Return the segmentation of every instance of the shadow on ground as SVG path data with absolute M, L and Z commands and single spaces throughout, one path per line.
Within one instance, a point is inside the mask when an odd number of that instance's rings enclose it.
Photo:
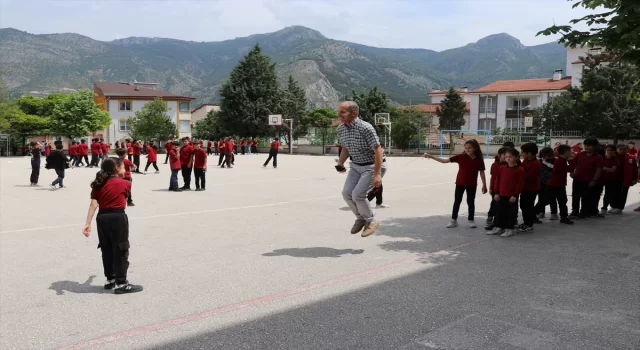
M 264 256 L 288 256 L 302 258 L 337 258 L 347 254 L 354 255 L 361 254 L 365 251 L 362 249 L 338 249 L 326 247 L 310 247 L 306 248 L 291 248 L 277 249 L 271 252 L 262 254 Z
M 91 285 L 96 276 L 92 275 L 83 283 L 72 281 L 59 281 L 51 283 L 49 289 L 56 291 L 56 295 L 63 295 L 67 292 L 80 294 L 91 293 L 100 294 L 107 293 L 111 293 L 111 291 L 105 290 L 103 286 L 99 286 Z
M 640 217 L 629 215 L 614 224 L 615 231 L 603 229 L 605 225 L 599 222 L 568 229 L 548 229 L 539 233 L 507 239 L 492 237 L 481 240 L 475 239 L 485 236 L 483 230 L 463 228 L 450 230 L 441 228 L 447 222 L 439 218 L 392 219 L 384 222 L 379 234 L 398 239 L 409 240 L 407 244 L 390 241 L 383 244 L 386 249 L 426 253 L 438 252 L 446 258 L 409 275 L 390 280 L 383 280 L 384 273 L 379 275 L 379 283 L 344 294 L 332 293 L 330 287 L 322 287 L 318 293 L 332 297 L 295 308 L 281 300 L 271 302 L 288 310 L 217 330 L 196 335 L 154 347 L 159 349 L 497 349 L 535 348 L 540 349 L 632 349 L 640 345 L 640 314 L 637 291 L 640 284 L 640 238 L 637 233 Z M 446 247 L 464 244 L 458 254 Z M 234 319 L 245 317 L 249 312 L 240 312 Z M 307 300 L 315 300 L 311 294 Z

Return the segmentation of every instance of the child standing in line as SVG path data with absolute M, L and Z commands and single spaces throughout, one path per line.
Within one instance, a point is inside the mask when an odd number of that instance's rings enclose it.
M 505 153 L 509 148 L 507 147 L 501 147 L 498 151 L 495 161 L 491 166 L 490 171 L 491 178 L 490 179 L 489 193 L 491 196 L 491 200 L 489 212 L 488 212 L 485 226 L 485 230 L 492 231 L 495 226 L 497 222 L 498 212 L 498 201 L 495 200 L 494 197 L 498 192 L 495 186 L 495 181 L 497 177 L 497 174 L 501 166 L 506 166 Z
M 127 206 L 135 206 L 132 200 L 132 196 L 131 192 L 132 183 L 131 170 L 134 170 L 138 167 L 126 158 L 126 151 L 123 149 L 119 149 L 115 152 L 121 160 L 123 164 L 125 171 L 123 178 L 131 183 L 128 193 L 127 200 Z
M 258 154 L 258 147 L 257 149 L 258 142 L 256 138 L 253 138 L 252 142 L 251 143 L 252 150 L 251 152 L 256 155 Z
M 208 140 L 207 143 L 207 155 L 211 155 L 212 153 L 212 141 Z
M 525 178 L 524 187 L 520 195 L 520 206 L 522 213 L 523 223 L 517 230 L 522 233 L 532 232 L 534 223 L 536 218 L 535 205 L 535 201 L 540 189 L 541 166 L 539 161 L 537 160 L 538 148 L 535 143 L 526 143 L 521 146 L 522 157 L 523 159 L 522 166 L 525 173 Z
M 139 140 L 134 139 L 132 142 L 133 156 L 133 163 L 136 167 L 134 171 L 137 173 L 140 173 L 139 167 L 140 167 L 141 146 Z
M 601 216 L 607 214 L 609 205 L 611 205 L 611 210 L 609 213 L 616 209 L 613 208 L 615 199 L 617 199 L 621 189 L 616 185 L 618 184 L 617 177 L 620 165 L 616 156 L 616 146 L 612 145 L 607 145 L 605 151 L 605 157 L 603 165 L 603 173 L 602 178 L 604 182 L 605 193 L 603 200 L 603 205 L 600 211 Z
M 551 201 L 548 196 L 547 185 L 549 180 L 553 173 L 553 169 L 557 153 L 557 148 L 553 149 L 549 147 L 544 147 L 539 153 L 539 160 L 541 164 L 540 180 L 541 186 L 537 204 L 535 208 L 538 220 L 545 217 L 545 207 L 549 204 L 551 213 L 550 220 L 558 220 L 558 209 L 556 200 Z
M 151 164 L 156 169 L 155 173 L 157 174 L 159 173 L 159 169 L 157 166 L 157 148 L 153 141 L 151 141 L 147 147 L 146 151 L 147 155 L 147 163 L 145 167 L 144 173 L 146 174 L 148 169 Z
M 56 145 L 56 150 L 50 153 L 50 154 L 46 159 L 46 169 L 54 169 L 57 175 L 57 177 L 50 185 L 51 188 L 55 190 L 57 185 L 59 185 L 59 188 L 64 188 L 63 181 L 65 174 L 65 169 L 70 167 L 69 161 L 67 157 L 62 153 L 63 145 L 60 143 Z
M 617 145 L 618 161 L 620 165 L 620 170 L 618 174 L 618 178 L 619 194 L 615 204 L 615 209 L 611 214 L 621 214 L 626 205 L 629 189 L 638 182 L 638 165 L 634 155 L 628 152 L 627 146 L 623 144 Z
M 169 191 L 178 192 L 182 192 L 182 188 L 179 188 L 178 178 L 178 174 L 181 170 L 180 157 L 180 150 L 178 141 L 174 141 L 170 144 L 169 155 L 169 163 L 171 171 L 170 184 Z
M 567 183 L 567 174 L 571 172 L 568 162 L 571 158 L 573 153 L 571 147 L 568 145 L 560 145 L 557 149 L 558 156 L 555 161 L 553 167 L 552 174 L 547 183 L 547 197 L 550 202 L 557 202 L 560 215 L 560 223 L 572 225 L 574 223 L 568 216 L 567 202 L 568 202 L 566 189 Z
M 39 177 L 41 160 L 41 145 L 36 142 L 30 142 L 31 148 L 29 152 L 31 160 L 31 164 L 32 170 L 30 178 L 30 186 L 38 186 Z
M 459 210 L 463 195 L 466 191 L 468 210 L 469 208 L 468 218 L 470 228 L 477 228 L 474 220 L 475 208 L 475 198 L 477 190 L 477 179 L 479 173 L 482 183 L 482 192 L 484 195 L 487 191 L 485 173 L 485 166 L 483 156 L 478 143 L 476 140 L 468 140 L 464 146 L 464 153 L 452 157 L 447 159 L 441 159 L 426 153 L 424 158 L 430 158 L 442 163 L 458 163 L 459 169 L 456 179 L 456 184 L 451 221 L 446 228 L 453 228 L 458 226 L 457 220 Z
M 207 166 L 207 155 L 206 151 L 202 148 L 200 143 L 195 143 L 195 146 L 193 154 L 194 156 L 194 170 L 196 191 L 204 191 L 206 187 L 206 178 L 205 178 Z
M 182 188 L 184 190 L 190 191 L 191 178 L 193 165 L 193 147 L 189 137 L 183 137 L 183 145 L 180 150 L 180 161 L 182 174 L 184 185 Z
M 91 222 L 97 209 L 99 209 L 96 219 L 99 243 L 98 247 L 101 248 L 104 273 L 106 278 L 104 289 L 113 289 L 115 294 L 127 294 L 143 291 L 143 286 L 129 284 L 127 280 L 127 272 L 129 265 L 129 225 L 128 218 L 125 212 L 125 201 L 130 191 L 131 183 L 123 179 L 125 171 L 123 163 L 120 159 L 108 158 L 102 162 L 101 169 L 96 175 L 95 179 L 91 184 L 91 201 L 83 231 L 84 237 L 89 237 L 91 230 Z
M 503 237 L 509 237 L 515 234 L 514 228 L 517 221 L 518 202 L 518 198 L 523 190 L 525 183 L 525 172 L 524 167 L 519 166 L 517 162 L 519 158 L 519 152 L 514 149 L 508 149 L 505 153 L 505 158 L 507 165 L 500 168 L 497 174 L 495 185 L 498 193 L 494 196 L 494 200 L 498 201 L 499 205 L 498 214 L 498 224 L 492 231 L 486 232 L 490 235 L 496 235 L 500 234 Z
M 80 159 L 78 163 L 79 166 L 89 166 L 90 164 L 89 160 L 88 159 L 88 154 L 89 148 L 86 142 L 86 139 L 81 139 L 81 142 L 78 148 L 79 156 Z M 82 158 L 83 158 L 86 165 L 83 163 Z
M 173 147 L 173 141 L 174 140 L 170 139 L 165 143 L 164 147 L 166 154 L 165 160 L 164 164 L 168 164 L 169 158 L 169 153 L 170 151 Z
M 584 219 L 589 217 L 596 218 L 603 218 L 604 216 L 600 215 L 597 210 L 598 200 L 598 183 L 602 174 L 603 158 L 595 152 L 598 145 L 598 140 L 594 138 L 589 138 L 584 140 L 584 152 L 578 153 L 575 157 L 574 162 L 572 204 L 572 212 L 569 218 Z

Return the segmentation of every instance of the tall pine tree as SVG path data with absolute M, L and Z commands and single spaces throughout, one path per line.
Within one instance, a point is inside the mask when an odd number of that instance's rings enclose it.
M 436 109 L 436 113 L 439 119 L 439 130 L 460 130 L 463 125 L 465 124 L 464 115 L 466 111 L 466 103 L 463 98 L 454 87 L 451 87 L 446 94 L 445 98 Z M 450 139 L 452 142 L 452 134 L 450 131 L 449 134 Z M 451 150 L 455 149 L 451 146 Z
M 221 109 L 218 115 L 220 126 L 224 129 L 238 136 L 245 136 L 254 137 L 267 134 L 268 130 L 268 115 L 275 114 L 281 110 L 281 92 L 278 87 L 275 65 L 268 56 L 262 54 L 260 48 L 258 44 L 241 60 L 231 73 L 229 79 L 223 85 L 221 91 Z
M 308 129 L 305 122 L 303 124 L 303 117 L 306 111 L 307 101 L 305 92 L 293 78 L 294 77 L 290 76 L 287 85 L 282 94 L 282 106 L 283 118 L 293 119 L 293 138 L 294 140 L 306 133 Z M 287 144 L 291 144 L 291 140 L 289 140 L 289 125 L 285 122 L 282 127 L 287 131 L 286 134 Z

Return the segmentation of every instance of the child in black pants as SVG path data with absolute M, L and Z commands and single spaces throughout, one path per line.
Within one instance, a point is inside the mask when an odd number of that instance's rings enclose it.
M 545 217 L 545 207 L 549 205 L 551 214 L 550 216 L 550 220 L 558 220 L 558 209 L 556 201 L 551 201 L 548 196 L 547 187 L 548 181 L 552 175 L 555 161 L 554 150 L 549 147 L 544 147 L 539 153 L 539 160 L 541 164 L 540 181 L 541 186 L 538 201 L 535 207 L 536 214 L 538 219 L 541 219 Z
M 123 161 L 116 158 L 107 158 L 102 162 L 101 171 L 96 174 L 96 178 L 91 184 L 91 201 L 83 231 L 84 236 L 89 237 L 91 230 L 91 222 L 96 210 L 99 209 L 96 219 L 99 243 L 97 247 L 101 249 L 104 273 L 106 278 L 104 289 L 113 289 L 115 294 L 125 294 L 139 292 L 143 290 L 142 286 L 130 284 L 127 279 L 129 248 L 129 227 L 128 218 L 125 212 L 126 200 L 131 187 L 131 183 L 123 179 L 125 172 Z
M 495 181 L 497 177 L 497 173 L 502 166 L 506 166 L 505 153 L 510 147 L 503 147 L 498 150 L 498 154 L 495 159 L 495 162 L 491 165 L 490 172 L 491 177 L 490 179 L 489 192 L 491 196 L 491 200 L 489 212 L 488 212 L 485 226 L 485 230 L 492 231 L 495 226 L 495 223 L 497 223 L 498 211 L 498 201 L 494 200 L 494 196 L 499 193 L 495 187 Z
M 57 189 L 56 185 L 59 185 L 59 188 L 64 188 L 63 181 L 65 174 L 65 169 L 70 167 L 69 160 L 62 152 L 63 146 L 61 143 L 56 143 L 56 150 L 52 152 L 46 159 L 46 163 L 45 168 L 49 170 L 50 169 L 54 169 L 58 177 L 49 185 L 53 190 Z
M 620 165 L 616 156 L 616 146 L 612 145 L 607 145 L 605 151 L 605 157 L 603 165 L 603 175 L 602 175 L 605 191 L 603 201 L 603 205 L 600 212 L 601 216 L 606 214 L 610 204 L 612 210 L 621 190 L 617 178 L 620 166 Z
M 522 166 L 525 172 L 525 182 L 523 190 L 520 196 L 520 207 L 522 211 L 523 224 L 519 226 L 518 231 L 522 233 L 531 232 L 533 231 L 533 226 L 536 220 L 535 203 L 536 198 L 540 190 L 540 186 L 541 166 L 536 157 L 538 152 L 537 144 L 529 142 L 531 143 L 526 143 L 521 146 L 522 157 L 523 159 Z
M 570 145 L 560 145 L 557 149 L 558 157 L 554 162 L 552 174 L 547 183 L 546 196 L 549 202 L 557 202 L 560 214 L 560 223 L 567 224 L 573 224 L 572 220 L 568 218 L 568 213 L 567 202 L 568 202 L 566 189 L 567 183 L 567 175 L 571 170 L 568 163 L 572 156 L 572 151 Z
M 572 204 L 572 212 L 569 218 L 584 219 L 589 217 L 594 218 L 603 218 L 604 216 L 598 213 L 598 205 L 600 189 L 598 183 L 602 174 L 602 170 L 604 161 L 602 157 L 595 152 L 598 145 L 598 140 L 594 138 L 589 138 L 583 141 L 584 151 L 576 155 L 574 160 Z
M 41 145 L 36 142 L 31 142 L 30 144 L 32 148 L 29 153 L 30 154 L 32 171 L 30 178 L 30 186 L 38 186 L 39 177 L 41 161 Z
M 194 170 L 196 191 L 204 191 L 206 187 L 206 180 L 205 176 L 207 167 L 207 153 L 202 147 L 200 143 L 194 141 Z
M 518 198 L 524 187 L 525 181 L 525 172 L 524 168 L 518 165 L 519 153 L 516 149 L 508 149 L 505 153 L 505 158 L 507 165 L 500 168 L 497 174 L 495 185 L 497 192 L 494 198 L 498 203 L 498 221 L 496 227 L 491 231 L 487 232 L 488 235 L 496 235 L 500 234 L 503 237 L 509 237 L 515 234 L 514 228 L 517 221 L 518 203 Z

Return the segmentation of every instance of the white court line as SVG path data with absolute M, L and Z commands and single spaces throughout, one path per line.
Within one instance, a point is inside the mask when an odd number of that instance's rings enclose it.
M 171 217 L 205 213 L 212 213 L 228 211 L 242 210 L 254 208 L 261 208 L 300 203 L 322 200 L 339 198 L 343 197 L 340 195 L 333 195 L 335 196 L 317 197 L 293 201 L 278 202 L 256 205 L 237 207 L 213 209 L 189 212 L 172 213 L 157 215 L 145 216 L 130 218 L 128 220 L 149 219 Z M 0 234 L 11 233 L 35 231 L 69 227 L 79 227 L 83 225 L 82 223 L 73 223 L 75 224 L 70 224 L 51 226 L 2 231 L 0 231 Z M 397 188 L 385 189 L 385 192 L 392 191 L 427 187 L 454 183 L 451 181 L 449 182 L 445 182 Z

